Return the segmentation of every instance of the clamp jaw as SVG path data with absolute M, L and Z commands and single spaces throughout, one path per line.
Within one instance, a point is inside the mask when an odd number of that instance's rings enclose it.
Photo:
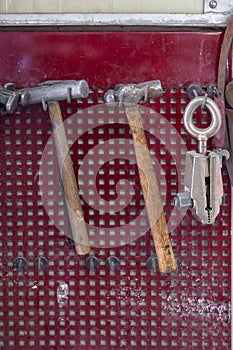
M 204 224 L 213 224 L 220 211 L 220 207 L 222 203 L 223 193 L 223 185 L 221 172 L 222 164 L 222 158 L 224 157 L 228 158 L 229 154 L 226 150 L 218 149 L 211 151 L 207 151 L 207 140 L 218 132 L 221 126 L 221 113 L 217 105 L 212 99 L 199 96 L 190 101 L 185 110 L 184 117 L 184 124 L 187 131 L 198 140 L 198 152 L 193 150 L 186 153 L 185 174 L 184 183 L 185 191 L 177 194 L 175 198 L 175 206 L 182 210 L 191 209 L 195 217 Z M 199 107 L 203 105 L 203 100 L 210 112 L 212 120 L 210 126 L 204 129 L 197 128 L 193 123 L 192 119 L 194 111 Z
M 175 200 L 175 204 L 179 209 L 184 210 L 191 209 L 195 217 L 204 224 L 213 224 L 220 211 L 220 207 L 222 203 L 223 193 L 223 186 L 221 173 L 222 161 L 222 156 L 228 156 L 227 151 L 224 150 L 220 152 L 216 151 L 208 152 L 207 156 L 194 151 L 187 152 L 186 157 L 185 174 L 184 183 L 185 191 L 177 194 Z

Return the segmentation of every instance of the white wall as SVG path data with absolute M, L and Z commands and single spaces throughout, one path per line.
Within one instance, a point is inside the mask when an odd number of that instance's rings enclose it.
M 76 13 L 74 12 L 88 13 L 92 12 L 99 13 L 103 12 L 110 13 L 124 12 L 127 13 L 203 13 L 203 0 L 160 0 L 86 0 L 14 0 L 0 0 L 0 13 L 10 14 L 13 13 Z

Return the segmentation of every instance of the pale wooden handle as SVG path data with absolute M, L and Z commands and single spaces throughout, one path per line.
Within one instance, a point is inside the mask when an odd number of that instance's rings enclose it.
M 49 113 L 52 125 L 53 131 L 53 135 L 57 154 L 58 164 L 65 196 L 69 218 L 76 251 L 80 255 L 84 255 L 90 253 L 90 245 L 87 231 L 84 217 L 82 209 L 76 180 L 70 155 L 69 150 L 65 129 L 63 124 L 63 120 L 59 103 L 55 101 L 50 101 L 52 102 L 48 102 Z
M 177 268 L 170 239 L 168 233 L 167 226 L 158 184 L 151 159 L 142 123 L 140 111 L 138 105 L 133 105 L 131 106 L 126 106 L 125 108 L 128 121 L 133 136 L 135 152 L 142 190 L 144 198 L 153 239 L 158 260 L 160 273 L 168 273 L 176 270 Z

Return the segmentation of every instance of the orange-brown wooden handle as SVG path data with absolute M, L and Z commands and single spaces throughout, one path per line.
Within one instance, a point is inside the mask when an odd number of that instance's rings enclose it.
M 56 149 L 58 164 L 65 196 L 70 224 L 74 241 L 75 247 L 77 254 L 82 255 L 88 254 L 91 250 L 87 231 L 84 216 L 82 209 L 76 180 L 74 172 L 71 158 L 69 153 L 69 149 L 61 111 L 59 103 L 56 101 L 52 101 L 48 103 L 49 113 L 52 125 L 54 141 Z
M 147 211 L 150 227 L 153 238 L 158 261 L 159 269 L 161 273 L 169 273 L 176 270 L 177 266 L 167 228 L 167 226 L 164 212 L 158 184 L 149 151 L 141 119 L 140 109 L 138 105 L 131 105 L 125 107 L 127 117 L 130 128 L 131 129 L 134 142 L 135 153 L 138 167 L 141 185 Z

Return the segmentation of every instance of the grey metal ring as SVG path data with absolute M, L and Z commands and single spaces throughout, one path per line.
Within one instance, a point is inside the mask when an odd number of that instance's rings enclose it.
M 217 104 L 211 98 L 207 97 L 206 102 L 204 96 L 198 96 L 190 101 L 188 105 L 186 106 L 184 114 L 184 125 L 188 133 L 192 136 L 199 140 L 207 139 L 214 136 L 219 130 L 221 126 L 222 116 L 219 108 Z M 210 112 L 211 116 L 211 121 L 210 125 L 206 128 L 198 128 L 194 125 L 193 120 L 193 115 L 196 109 L 201 106 L 205 101 L 206 106 Z

